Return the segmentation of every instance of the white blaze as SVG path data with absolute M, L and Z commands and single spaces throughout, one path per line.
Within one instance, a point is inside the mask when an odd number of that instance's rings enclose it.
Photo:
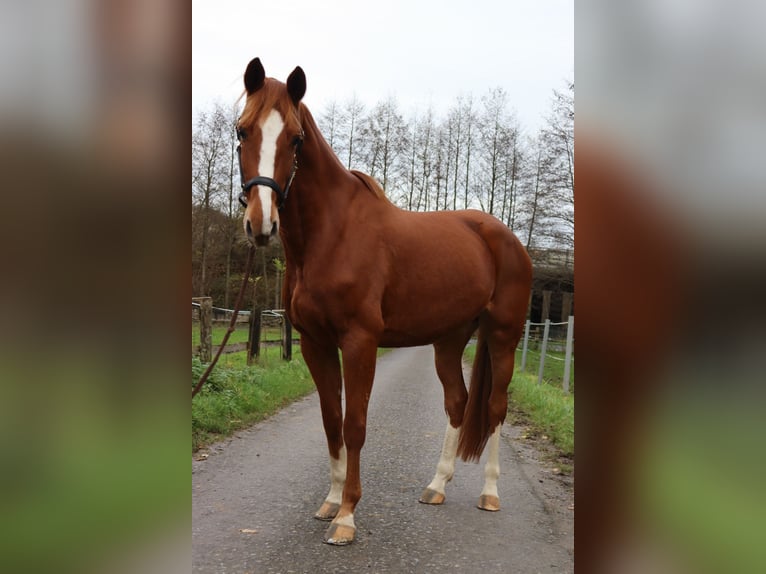
M 280 113 L 276 110 L 272 110 L 266 118 L 261 126 L 262 140 L 258 172 L 260 176 L 274 178 L 277 145 L 277 140 L 284 127 L 284 122 Z M 261 234 L 270 235 L 272 228 L 271 216 L 272 208 L 272 189 L 267 186 L 258 185 L 258 189 L 263 215 Z

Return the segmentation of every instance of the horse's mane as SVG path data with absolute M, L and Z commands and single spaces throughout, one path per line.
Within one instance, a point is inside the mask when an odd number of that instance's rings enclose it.
M 385 192 L 381 185 L 373 178 L 367 174 L 356 170 L 350 170 L 350 172 L 363 182 L 363 183 L 377 198 L 382 199 L 386 199 Z
M 325 149 L 327 154 L 329 154 L 344 171 L 346 168 L 340 160 L 337 155 L 322 134 L 311 113 L 307 106 L 301 102 L 300 106 L 303 127 L 308 131 L 312 131 L 316 134 L 319 145 Z M 379 183 L 372 177 L 365 173 L 355 170 L 349 170 L 353 175 L 357 177 L 374 196 L 379 199 L 386 199 L 385 191 Z
M 244 108 L 238 122 L 239 126 L 250 126 L 262 120 L 264 115 L 272 109 L 279 108 L 280 101 L 285 97 L 283 85 L 279 82 L 270 78 L 266 78 L 263 85 L 259 90 L 259 98 L 248 98 L 245 91 L 240 98 L 246 98 Z M 349 171 L 356 176 L 374 196 L 380 199 L 386 199 L 385 193 L 381 185 L 373 178 L 367 174 L 356 170 Z M 298 107 L 302 111 L 304 128 L 312 128 L 320 135 L 320 139 L 339 164 L 342 165 L 337 156 L 321 134 L 308 108 L 301 102 Z

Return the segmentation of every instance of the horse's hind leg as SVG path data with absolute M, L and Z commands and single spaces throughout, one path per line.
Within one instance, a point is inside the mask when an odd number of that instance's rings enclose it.
M 342 493 L 346 476 L 346 451 L 343 441 L 342 425 L 343 421 L 341 398 L 341 373 L 337 347 L 319 345 L 304 336 L 301 340 L 301 351 L 318 391 L 324 427 L 327 439 L 330 458 L 330 466 L 331 484 L 329 493 L 314 517 L 320 520 L 332 520 L 338 512 L 342 499 Z
M 496 511 L 500 509 L 499 497 L 497 487 L 497 482 L 500 473 L 499 458 L 499 441 L 501 425 L 498 425 L 491 434 L 487 444 L 488 448 L 488 456 L 484 467 L 485 481 L 479 500 L 477 507 L 483 510 L 492 511 Z
M 435 474 L 431 482 L 424 490 L 418 502 L 428 504 L 442 504 L 445 499 L 445 486 L 452 478 L 454 472 L 459 432 L 464 413 L 467 396 L 462 369 L 462 354 L 466 344 L 475 329 L 475 325 L 470 325 L 459 332 L 434 344 L 436 370 L 444 389 L 444 405 L 449 419 L 445 434 L 440 457 Z
M 500 432 L 507 413 L 508 388 L 513 374 L 515 358 L 515 350 L 521 335 L 521 327 L 524 315 L 520 321 L 514 314 L 513 318 L 499 323 L 493 317 L 486 317 L 487 321 L 480 328 L 484 330 L 486 337 L 491 366 L 492 388 L 489 396 L 488 413 L 488 422 L 491 433 L 487 445 L 488 454 L 484 469 L 485 482 L 477 506 L 481 510 L 496 511 L 500 509 L 497 481 L 500 473 L 499 458 L 499 450 Z

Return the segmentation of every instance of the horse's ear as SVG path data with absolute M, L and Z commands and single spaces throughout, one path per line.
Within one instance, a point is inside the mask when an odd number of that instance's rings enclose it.
M 304 96 L 306 89 L 306 79 L 305 74 L 301 67 L 297 66 L 289 76 L 287 80 L 287 90 L 294 104 L 297 105 Z
M 265 71 L 259 58 L 254 58 L 247 66 L 244 76 L 244 82 L 247 93 L 251 94 L 260 89 L 263 85 L 265 77 Z

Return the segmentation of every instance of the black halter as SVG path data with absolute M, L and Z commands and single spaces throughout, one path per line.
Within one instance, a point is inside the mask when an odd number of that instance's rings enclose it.
M 238 198 L 241 205 L 246 208 L 247 206 L 247 193 L 253 186 L 260 185 L 264 185 L 271 188 L 276 194 L 277 198 L 277 209 L 281 210 L 286 200 L 298 167 L 298 154 L 301 148 L 303 140 L 303 132 L 301 132 L 301 136 L 296 140 L 292 169 L 286 185 L 284 191 L 273 178 L 258 176 L 245 181 L 242 168 L 241 155 L 241 145 L 237 146 L 238 159 L 239 165 L 242 192 Z

